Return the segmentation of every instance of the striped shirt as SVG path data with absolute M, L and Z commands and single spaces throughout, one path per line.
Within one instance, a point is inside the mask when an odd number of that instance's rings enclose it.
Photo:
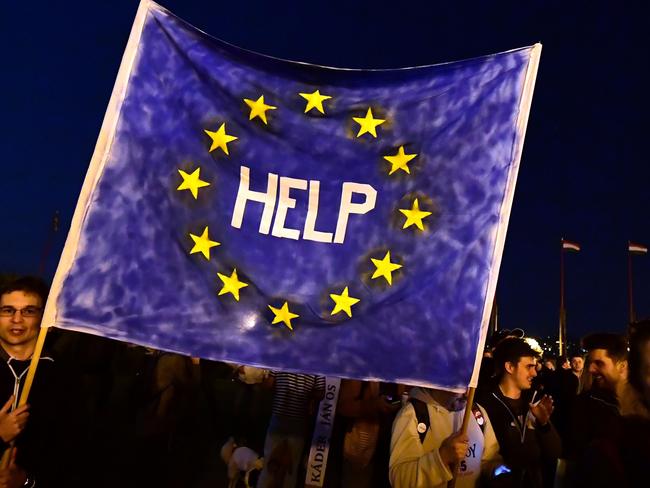
M 271 375 L 275 378 L 274 394 L 272 408 L 272 414 L 277 415 L 298 418 L 307 418 L 310 399 L 314 397 L 314 392 L 320 390 L 324 392 L 325 386 L 325 378 L 321 376 L 271 371 Z

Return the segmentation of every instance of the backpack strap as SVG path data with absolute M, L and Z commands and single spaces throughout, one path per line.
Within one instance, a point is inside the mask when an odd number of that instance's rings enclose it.
M 409 398 L 415 412 L 417 421 L 417 430 L 421 443 L 423 443 L 425 438 L 426 434 L 430 427 L 430 419 L 429 414 L 426 403 L 422 401 L 415 398 Z
M 417 429 L 421 443 L 423 443 L 427 432 L 430 427 L 430 418 L 426 403 L 420 400 L 413 398 L 409 398 L 410 403 L 413 405 L 417 420 Z M 472 414 L 482 433 L 484 434 L 486 421 L 484 416 L 477 404 L 475 402 L 472 406 Z

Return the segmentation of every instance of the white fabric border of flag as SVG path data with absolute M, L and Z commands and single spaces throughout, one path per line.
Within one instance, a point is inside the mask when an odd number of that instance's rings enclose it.
M 64 279 L 71 267 L 76 254 L 80 238 L 81 227 L 87 212 L 90 201 L 109 154 L 114 137 L 119 116 L 125 98 L 129 80 L 136 58 L 142 32 L 150 6 L 155 4 L 149 0 L 141 0 L 132 27 L 109 102 L 90 164 L 82 187 L 62 254 L 52 284 L 44 312 L 41 326 L 46 328 L 54 325 L 56 321 L 58 296 Z
M 580 245 L 577 243 L 571 241 L 563 240 L 562 241 L 562 248 L 565 249 L 576 251 L 580 251 L 581 249 Z
M 520 103 L 516 129 L 517 137 L 513 151 L 513 158 L 502 203 L 492 259 L 492 264 L 485 298 L 478 344 L 476 350 L 476 357 L 472 375 L 470 380 L 469 387 L 477 387 L 478 380 L 491 312 L 498 279 L 508 225 L 511 212 L 515 189 L 522 153 L 536 79 L 542 47 L 541 43 L 536 43 L 531 50 Z
M 629 242 L 628 246 L 628 250 L 629 252 L 638 253 L 642 253 L 644 254 L 648 252 L 648 247 L 643 245 L 631 242 Z

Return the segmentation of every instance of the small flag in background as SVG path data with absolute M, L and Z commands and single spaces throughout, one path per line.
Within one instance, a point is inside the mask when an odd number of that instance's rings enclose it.
M 628 241 L 628 250 L 630 253 L 641 254 L 646 254 L 648 251 L 648 247 L 644 245 Z
M 484 341 L 504 243 L 541 45 L 454 63 L 398 70 L 342 70 L 280 60 L 245 51 L 211 38 L 149 0 L 141 2 L 42 323 L 206 358 L 298 372 L 464 389 L 476 375 L 477 353 Z
M 575 251 L 577 252 L 581 250 L 581 248 L 579 244 L 575 242 L 562 239 L 562 248 L 565 250 L 571 251 Z

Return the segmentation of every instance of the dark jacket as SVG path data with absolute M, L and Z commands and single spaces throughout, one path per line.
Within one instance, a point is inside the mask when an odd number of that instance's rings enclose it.
M 54 360 L 44 351 L 41 356 L 28 401 L 30 406 L 29 419 L 25 428 L 15 441 L 17 452 L 16 463 L 27 471 L 30 477 L 36 479 L 39 487 L 59 486 L 54 480 L 64 468 L 59 462 L 59 455 L 64 455 L 58 447 L 61 439 L 60 429 L 62 421 L 59 406 L 62 402 L 62 391 L 58 388 Z M 13 393 L 16 397 L 16 405 L 22 391 L 26 378 L 30 360 L 21 361 L 11 357 L 0 346 L 0 404 L 4 404 Z M 0 451 L 4 452 L 8 445 L 0 440 Z
M 578 392 L 579 384 L 579 378 L 570 370 L 560 369 L 556 371 L 546 370 L 546 374 L 539 374 L 536 379 L 541 377 L 541 385 L 544 394 L 550 395 L 553 399 L 554 410 L 551 419 L 562 440 L 564 450 L 566 450 L 569 439 L 572 413 Z M 566 457 L 566 451 L 564 451 L 562 457 Z
M 583 486 L 584 481 L 592 479 L 591 476 L 584 476 L 587 471 L 599 472 L 593 462 L 596 458 L 593 452 L 602 457 L 606 452 L 602 447 L 607 447 L 617 443 L 610 441 L 620 433 L 621 421 L 616 395 L 612 392 L 601 389 L 593 388 L 578 395 L 572 407 L 569 435 L 565 448 L 565 456 L 567 460 L 566 480 L 572 486 Z M 596 475 L 604 484 L 596 486 L 606 486 L 607 477 Z M 617 471 L 612 462 L 612 469 L 610 473 Z
M 620 416 L 614 423 L 610 424 L 609 429 L 585 447 L 578 459 L 574 464 L 571 477 L 567 478 L 567 486 L 572 486 L 577 488 L 638 487 L 647 485 L 647 469 L 650 464 L 650 419 L 634 416 Z
M 571 420 L 571 430 L 570 443 L 567 458 L 574 459 L 581 456 L 583 450 L 593 442 L 603 437 L 607 437 L 612 430 L 617 428 L 620 418 L 617 399 L 615 394 L 606 390 L 594 388 L 579 394 L 573 406 Z
M 497 385 L 490 395 L 485 395 L 482 400 L 482 405 L 487 412 L 499 443 L 500 451 L 505 463 L 512 471 L 515 486 L 535 488 L 544 486 L 543 472 L 545 467 L 555 462 L 561 453 L 561 440 L 556 430 L 550 422 L 544 426 L 537 425 L 535 419 L 529 411 L 530 392 L 524 392 L 519 402 L 504 397 Z

